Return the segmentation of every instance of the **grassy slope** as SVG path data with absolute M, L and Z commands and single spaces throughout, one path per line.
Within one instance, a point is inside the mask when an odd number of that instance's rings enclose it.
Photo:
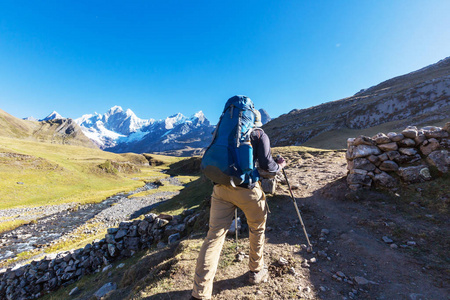
M 304 146 L 309 147 L 319 148 L 326 149 L 343 149 L 347 148 L 346 142 L 348 138 L 352 138 L 357 137 L 361 135 L 369 136 L 373 136 L 381 132 L 386 134 L 391 131 L 400 132 L 405 128 L 403 120 L 385 123 L 377 126 L 364 129 L 351 129 L 347 128 L 329 131 L 318 135 L 319 136 L 314 137 L 303 144 Z M 432 125 L 443 127 L 445 123 L 450 121 L 450 118 L 444 121 L 438 122 Z M 416 123 L 415 125 L 419 128 L 430 125 L 428 124 Z
M 4 137 L 0 137 L 0 153 L 14 153 L 17 157 L 0 157 L 0 210 L 20 206 L 36 206 L 74 202 L 84 203 L 100 201 L 109 196 L 118 192 L 131 190 L 143 185 L 146 173 L 140 174 L 141 180 L 133 180 L 136 174 L 107 174 L 96 166 L 108 160 L 122 162 L 133 160 L 142 164 L 146 162 L 143 156 L 130 154 L 120 155 L 84 147 L 44 143 Z

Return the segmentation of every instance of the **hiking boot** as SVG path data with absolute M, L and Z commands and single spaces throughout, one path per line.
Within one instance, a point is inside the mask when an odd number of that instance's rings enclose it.
M 258 272 L 249 271 L 249 282 L 256 285 L 265 282 L 267 282 L 269 277 L 269 274 L 267 266 L 264 266 L 263 269 Z

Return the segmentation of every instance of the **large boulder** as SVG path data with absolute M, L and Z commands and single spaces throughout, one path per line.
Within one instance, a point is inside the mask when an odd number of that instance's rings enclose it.
M 383 151 L 396 151 L 398 148 L 398 146 L 396 142 L 392 142 L 390 143 L 382 144 L 378 145 L 379 149 L 381 149 Z
M 420 151 L 421 151 L 423 155 L 427 156 L 432 152 L 436 150 L 440 147 L 440 144 L 438 140 L 434 138 L 431 138 L 431 139 L 424 141 L 422 145 L 420 147 Z
M 408 126 L 407 128 L 402 131 L 402 133 L 405 137 L 414 139 L 418 134 L 418 130 L 416 126 Z
M 444 130 L 449 133 L 450 133 L 450 122 L 448 122 L 444 125 L 443 130 Z
M 372 171 L 376 168 L 375 165 L 370 162 L 367 158 L 356 158 L 352 161 L 350 161 L 348 165 L 350 169 L 359 169 L 368 171 Z
M 402 140 L 398 142 L 397 142 L 399 146 L 404 147 L 411 147 L 415 146 L 416 143 L 415 140 L 414 140 L 410 138 L 406 138 Z
M 377 144 L 384 144 L 392 142 L 392 141 L 388 136 L 383 133 L 379 133 L 373 137 L 372 138 L 376 143 Z
M 397 171 L 399 167 L 398 164 L 393 161 L 389 160 L 383 162 L 382 163 L 379 167 L 380 170 L 385 171 Z
M 397 150 L 402 154 L 410 156 L 413 156 L 417 154 L 417 150 L 414 148 L 401 148 Z
M 436 167 L 439 171 L 443 173 L 447 173 L 449 172 L 450 164 L 450 158 L 449 154 L 450 152 L 447 150 L 437 150 L 439 151 L 434 151 L 428 155 L 427 160 L 430 164 Z
M 375 145 L 375 141 L 371 138 L 366 136 L 362 136 L 362 135 L 358 137 L 353 141 L 353 145 L 357 146 L 360 145 Z
M 401 177 L 403 181 L 411 183 L 415 183 L 433 179 L 431 177 L 430 172 L 428 167 L 423 165 L 418 166 L 402 167 L 401 167 L 397 170 L 397 174 Z
M 375 184 L 380 186 L 388 188 L 392 188 L 396 186 L 398 184 L 398 180 L 387 173 L 386 172 L 382 172 L 380 173 L 375 175 L 373 179 Z
M 423 128 L 425 136 L 428 138 L 444 138 L 449 136 L 449 133 L 445 130 L 444 130 L 440 127 L 433 126 L 429 126 Z
M 404 135 L 400 133 L 390 132 L 386 135 L 392 140 L 390 141 L 397 142 L 401 140 L 404 139 Z
M 350 154 L 350 158 L 352 159 L 362 157 L 366 157 L 372 155 L 378 155 L 382 152 L 380 150 L 377 146 L 371 145 L 357 145 Z
M 352 173 L 347 176 L 347 183 L 350 185 L 354 185 L 371 186 L 372 180 L 371 178 L 366 175 L 365 175 L 358 173 Z

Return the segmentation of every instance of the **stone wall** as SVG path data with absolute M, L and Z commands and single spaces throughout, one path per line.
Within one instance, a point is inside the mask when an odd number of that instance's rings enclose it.
M 66 286 L 80 279 L 83 275 L 97 272 L 110 267 L 111 262 L 123 258 L 132 256 L 136 251 L 144 249 L 156 244 L 159 248 L 177 242 L 186 231 L 187 226 L 193 225 L 199 214 L 195 214 L 191 211 L 186 211 L 180 216 L 147 214 L 143 220 L 136 220 L 129 222 L 121 222 L 118 228 L 109 228 L 104 239 L 94 241 L 92 244 L 88 244 L 83 248 L 75 250 L 59 253 L 14 269 L 9 269 L 0 274 L 0 299 L 35 299 L 62 286 Z
M 366 187 L 377 186 L 388 188 L 394 188 L 402 182 L 411 183 L 432 180 L 432 174 L 441 175 L 450 171 L 450 159 L 449 155 L 450 145 L 450 121 L 443 128 L 430 126 L 419 129 L 414 126 L 409 126 L 400 133 L 390 132 L 388 134 L 380 133 L 372 137 L 362 136 L 355 138 L 348 138 L 347 143 L 348 147 L 346 156 L 348 164 L 348 171 L 347 181 L 351 189 L 356 190 Z M 431 173 L 430 168 L 435 168 Z

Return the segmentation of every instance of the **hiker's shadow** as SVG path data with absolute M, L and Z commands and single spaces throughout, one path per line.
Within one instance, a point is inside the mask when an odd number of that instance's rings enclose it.
M 144 300 L 186 300 L 190 299 L 191 295 L 191 290 L 185 290 L 181 291 L 174 291 L 163 293 L 161 293 L 142 298 Z
M 226 279 L 214 282 L 213 289 L 213 296 L 218 293 L 227 290 L 233 290 L 249 285 L 248 280 L 248 272 L 238 277 L 230 279 Z M 191 290 L 185 290 L 181 291 L 174 291 L 163 293 L 161 293 L 143 298 L 141 299 L 148 300 L 179 300 L 186 300 L 190 299 L 191 295 Z

